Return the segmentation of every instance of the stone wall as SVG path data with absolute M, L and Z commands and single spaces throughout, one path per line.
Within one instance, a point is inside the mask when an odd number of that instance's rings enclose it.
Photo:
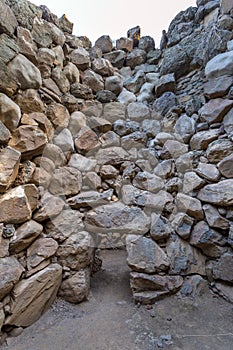
M 90 286 L 90 277 L 100 265 L 95 248 L 112 248 L 126 245 L 131 273 L 131 288 L 136 302 L 151 303 L 162 297 L 180 290 L 182 295 L 192 294 L 199 285 L 207 281 L 213 290 L 232 302 L 233 264 L 233 65 L 233 12 L 230 0 L 197 0 L 197 7 L 179 13 L 171 23 L 167 33 L 163 33 L 160 48 L 156 50 L 154 40 L 148 36 L 140 37 L 140 27 L 130 29 L 126 37 L 118 39 L 115 48 L 109 36 L 104 35 L 92 46 L 88 38 L 72 36 L 72 25 L 65 15 L 59 19 L 44 6 L 38 7 L 26 0 L 0 0 L 0 259 L 0 316 L 1 342 L 9 334 L 15 333 L 35 322 L 58 295 L 71 302 L 77 303 L 87 299 Z

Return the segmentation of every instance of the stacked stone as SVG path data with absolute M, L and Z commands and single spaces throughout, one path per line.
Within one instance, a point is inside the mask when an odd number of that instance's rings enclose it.
M 17 327 L 21 329 L 33 323 L 53 301 L 57 294 L 67 300 L 76 303 L 87 299 L 90 286 L 90 275 L 96 268 L 95 248 L 114 248 L 127 244 L 128 264 L 132 268 L 131 285 L 135 301 L 149 303 L 179 290 L 184 294 L 207 279 L 226 298 L 232 301 L 232 251 L 233 231 L 232 156 L 233 144 L 232 51 L 233 27 L 232 11 L 227 1 L 197 1 L 198 8 L 190 8 L 176 16 L 168 29 L 166 45 L 157 50 L 151 36 L 140 37 L 140 27 L 129 29 L 126 37 L 120 38 L 114 47 L 110 37 L 105 35 L 98 39 L 92 48 L 89 38 L 72 36 L 72 25 L 64 15 L 59 19 L 44 6 L 38 7 L 25 0 L 0 0 L 0 213 L 0 324 L 2 340 Z

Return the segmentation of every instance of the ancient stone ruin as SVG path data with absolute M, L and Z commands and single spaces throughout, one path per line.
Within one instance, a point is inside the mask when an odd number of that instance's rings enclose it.
M 118 39 L 115 48 L 110 37 L 105 35 L 98 39 L 93 47 L 88 38 L 72 36 L 72 23 L 64 16 L 60 19 L 44 6 L 38 7 L 26 0 L 0 0 L 0 269 L 0 336 L 2 341 L 15 329 L 30 326 L 51 305 L 57 295 L 72 303 L 79 303 L 87 298 L 90 287 L 90 276 L 101 266 L 95 249 L 108 249 L 126 246 L 128 255 L 127 262 L 131 269 L 130 282 L 134 300 L 140 303 L 152 303 L 160 298 L 179 291 L 189 295 L 203 283 L 208 283 L 214 292 L 233 303 L 233 32 L 233 17 L 232 0 L 197 0 L 197 5 L 179 13 L 171 23 L 167 33 L 163 33 L 160 48 L 155 48 L 154 39 L 148 36 L 141 37 L 139 27 L 131 28 L 125 37 Z

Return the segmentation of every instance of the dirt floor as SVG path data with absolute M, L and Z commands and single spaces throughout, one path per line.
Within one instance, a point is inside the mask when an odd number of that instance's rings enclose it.
M 151 307 L 134 305 L 129 286 L 129 270 L 126 264 L 126 254 L 124 250 L 103 251 L 103 269 L 95 274 L 92 280 L 92 289 L 89 301 L 78 305 L 73 305 L 58 299 L 50 310 L 37 322 L 32 326 L 28 328 L 18 337 L 8 339 L 7 344 L 0 348 L 6 350 L 151 350 L 160 349 L 183 350 L 233 350 L 233 305 L 209 293 L 194 301 L 190 300 L 182 300 L 175 296 L 161 300 Z

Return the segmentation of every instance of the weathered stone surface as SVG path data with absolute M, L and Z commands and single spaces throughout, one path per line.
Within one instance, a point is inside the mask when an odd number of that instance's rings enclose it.
M 133 47 L 137 47 L 138 46 L 141 35 L 141 30 L 140 26 L 135 26 L 137 27 L 130 28 L 127 32 L 127 37 L 133 40 Z
M 104 81 L 101 75 L 100 75 L 96 73 L 90 69 L 84 72 L 83 79 L 82 78 L 83 83 L 87 85 L 91 88 L 94 93 L 96 93 L 99 91 L 104 89 Z
M 0 225 L 0 258 L 4 258 L 8 256 L 9 256 L 9 239 L 5 239 L 6 225 L 5 228 L 2 222 Z M 9 235 L 12 235 L 12 231 L 11 234 Z M 12 230 L 13 232 L 13 229 Z
M 3 124 L 11 131 L 16 129 L 20 121 L 21 117 L 21 112 L 19 106 L 15 103 L 6 95 L 2 93 L 0 93 L 0 119 Z
M 130 274 L 130 286 L 133 292 L 133 297 L 135 301 L 141 304 L 151 304 L 158 300 L 159 300 L 166 296 L 173 294 L 179 290 L 183 283 L 183 278 L 180 276 L 172 276 L 150 275 L 144 273 L 132 272 Z
M 75 140 L 75 146 L 78 152 L 85 154 L 87 154 L 87 153 L 98 149 L 100 145 L 97 134 L 87 126 L 86 126 L 82 128 L 81 129 L 77 135 L 77 137 Z
M 24 270 L 23 266 L 18 262 L 16 258 L 12 257 L 7 257 L 5 258 L 1 258 L 0 261 L 0 300 L 1 300 L 11 291 L 14 286 L 19 280 Z
M 204 186 L 206 182 L 202 179 L 194 172 L 187 172 L 184 174 L 183 187 L 183 191 L 184 193 L 188 193 L 199 189 Z
M 99 190 L 102 186 L 102 182 L 101 178 L 97 173 L 93 171 L 94 172 L 87 172 L 83 179 L 84 181 L 84 185 L 88 186 L 88 188 L 95 190 Z
M 89 68 L 91 64 L 90 59 L 90 57 L 88 51 L 81 47 L 81 48 L 76 49 L 71 52 L 70 57 L 71 62 L 75 64 L 76 65 L 78 69 L 84 70 Z
M 159 177 L 164 178 L 168 178 L 174 174 L 174 162 L 171 160 L 165 160 L 160 163 L 154 168 L 153 173 Z
M 34 40 L 38 45 L 40 47 L 48 47 L 52 46 L 52 43 L 63 46 L 65 42 L 65 36 L 64 34 L 57 26 L 50 22 L 46 21 L 45 20 L 36 18 L 33 23 L 33 27 L 32 34 Z
M 105 89 L 110 91 L 117 95 L 119 95 L 123 88 L 123 81 L 121 77 L 116 75 L 115 76 L 107 77 L 105 80 Z
M 145 63 L 146 59 L 146 53 L 144 50 L 137 48 L 136 48 L 131 51 L 131 52 L 127 54 L 125 62 L 126 66 L 128 66 L 132 69 L 133 69 L 137 66 L 142 64 Z
M 176 105 L 177 101 L 176 95 L 172 92 L 165 92 L 158 98 L 157 98 L 153 104 L 153 109 L 157 112 L 162 115 L 165 115 L 169 110 L 170 109 Z
M 11 133 L 10 132 L 4 124 L 0 121 L 0 144 L 7 144 L 11 136 Z
M 232 286 L 227 284 L 218 282 L 219 283 L 215 283 L 215 286 L 219 294 L 225 299 L 229 302 L 233 303 L 233 299 Z
M 109 203 L 113 194 L 113 190 L 108 190 L 108 191 L 101 193 L 94 191 L 89 191 L 83 192 L 76 196 L 68 199 L 67 202 L 70 206 L 72 208 L 78 209 L 84 207 L 95 207 L 99 205 L 103 205 Z
M 164 144 L 161 155 L 161 158 L 164 159 L 175 158 L 175 159 L 188 152 L 188 147 L 187 145 L 175 140 L 167 140 Z
M 30 270 L 36 267 L 44 261 L 55 255 L 56 251 L 58 247 L 58 244 L 54 239 L 50 238 L 40 238 L 30 245 L 30 246 L 27 250 L 27 266 L 28 270 Z
M 61 68 L 58 66 L 54 68 L 53 67 L 51 77 L 58 87 L 62 94 L 65 94 L 69 92 L 70 90 L 70 83 L 66 76 L 63 72 Z
M 155 241 L 167 238 L 169 238 L 172 232 L 171 226 L 169 221 L 164 217 L 157 214 L 153 212 L 151 216 L 151 224 L 150 235 Z
M 102 36 L 96 40 L 95 45 L 96 46 L 100 48 L 103 54 L 108 52 L 112 51 L 113 45 L 112 41 L 109 35 L 104 35 Z
M 150 218 L 140 209 L 136 207 L 129 207 L 119 202 L 118 202 L 107 205 L 101 206 L 95 209 L 88 212 L 85 219 L 85 225 L 88 230 L 95 233 L 97 232 L 101 232 L 105 233 L 114 232 L 125 234 L 143 234 L 147 232 L 149 228 L 150 222 Z
M 133 49 L 133 40 L 131 38 L 121 37 L 121 38 L 116 40 L 116 47 L 118 50 L 122 50 L 126 52 L 131 52 Z
M 160 177 L 145 171 L 144 172 L 140 172 L 134 177 L 133 181 L 133 185 L 138 188 L 144 190 L 145 190 L 156 193 L 157 192 L 161 190 L 164 186 L 164 182 L 163 181 Z
M 123 88 L 122 92 L 119 95 L 117 99 L 119 103 L 126 105 L 130 103 L 135 102 L 137 99 L 134 93 L 131 92 L 124 88 Z
M 18 54 L 8 65 L 8 67 L 14 76 L 18 81 L 22 90 L 29 89 L 38 89 L 41 87 L 42 83 L 41 75 L 39 69 L 31 62 L 24 56 L 22 54 Z
M 43 226 L 33 220 L 30 220 L 23 224 L 16 230 L 14 235 L 10 242 L 10 250 L 11 254 L 19 253 L 20 252 L 25 249 L 41 234 L 43 230 Z
M 35 64 L 37 63 L 36 56 L 37 50 L 37 46 L 33 40 L 31 33 L 28 29 L 21 27 L 17 27 L 17 43 L 19 47 L 19 52 L 25 56 L 31 61 Z
M 207 291 L 208 293 L 208 282 L 199 275 L 194 275 L 186 277 L 182 287 L 179 293 L 179 295 L 183 297 L 196 298 L 196 297 L 204 295 Z
M 20 152 L 21 152 L 23 158 L 29 158 L 42 154 L 43 151 L 48 141 L 47 137 L 43 131 L 38 127 L 34 126 L 19 126 L 12 134 L 12 139 L 10 140 L 9 145 L 10 146 Z
M 143 36 L 142 38 L 141 36 L 139 43 L 138 48 L 144 50 L 144 51 L 148 52 L 155 49 L 155 43 L 153 38 L 149 36 Z
M 102 90 L 97 93 L 96 98 L 99 102 L 104 103 L 102 104 L 112 102 L 117 100 L 117 96 L 112 92 L 108 90 Z
M 12 10 L 20 25 L 30 30 L 32 29 L 33 22 L 35 17 L 41 18 L 42 14 L 40 8 L 32 3 L 25 0 L 13 1 L 15 0 L 5 0 L 6 4 L 11 7 L 11 11 Z
M 170 263 L 169 259 L 164 251 L 152 240 L 148 238 L 144 237 L 140 237 L 134 234 L 126 236 L 126 247 L 128 255 L 127 258 L 127 262 L 130 268 L 132 268 L 134 271 L 146 273 L 156 273 L 168 270 Z
M 214 129 L 206 131 L 204 131 L 196 132 L 198 133 L 194 134 L 190 141 L 190 146 L 191 150 L 203 150 L 207 149 L 207 148 L 210 143 L 218 138 L 218 130 Z
M 117 68 L 120 69 L 123 67 L 126 55 L 126 53 L 122 50 L 117 50 L 104 54 L 104 58 L 111 62 L 112 65 Z M 98 58 L 102 58 L 100 57 L 95 57 Z
M 176 202 L 178 207 L 180 211 L 184 212 L 193 217 L 196 219 L 200 220 L 203 219 L 204 214 L 203 213 L 202 206 L 200 200 L 197 199 L 182 193 L 178 193 L 176 198 Z
M 233 73 L 233 64 L 232 59 L 233 55 L 233 51 L 229 51 L 229 52 L 222 53 L 216 56 L 210 60 L 207 64 L 205 68 L 205 73 L 208 79 L 214 78 L 225 75 L 231 76 Z
M 62 105 L 57 103 L 53 103 L 49 105 L 46 111 L 46 114 L 49 119 L 55 127 L 57 130 L 65 128 L 68 126 L 70 116 L 67 109 Z
M 63 200 L 60 198 L 52 195 L 48 193 L 46 193 L 41 199 L 39 203 L 39 208 L 34 214 L 33 219 L 39 222 L 42 222 L 48 219 L 50 219 L 60 214 L 65 204 Z
M 97 153 L 95 158 L 96 158 L 98 164 L 103 165 L 109 165 L 107 164 L 116 165 L 122 163 L 128 159 L 129 159 L 129 154 L 123 148 L 119 147 L 111 147 L 104 149 L 100 149 Z
M 184 114 L 180 116 L 176 122 L 175 126 L 175 130 L 178 135 L 182 138 L 185 143 L 187 143 L 191 137 L 195 132 L 195 120 L 189 117 L 185 114 Z
M 206 222 L 204 221 L 199 221 L 194 227 L 191 234 L 190 240 L 190 244 L 201 249 L 204 254 L 210 257 L 215 258 L 220 256 L 222 252 L 222 250 L 220 246 L 221 244 L 222 239 L 222 235 L 220 234 L 216 231 L 210 228 Z
M 131 102 L 127 107 L 127 111 L 129 119 L 131 119 L 135 121 L 140 122 L 150 117 L 150 111 L 148 107 L 144 104 L 139 102 Z
M 88 158 L 79 154 L 73 154 L 70 159 L 68 166 L 73 167 L 77 169 L 82 172 L 90 171 L 94 170 L 95 167 L 97 163 L 96 159 L 94 159 Z
M 232 100 L 217 98 L 218 99 L 213 99 L 203 106 L 199 112 L 202 119 L 210 124 L 213 123 L 222 121 L 223 117 L 231 108 L 233 104 Z
M 142 86 L 145 82 L 146 80 L 145 73 L 141 70 L 140 70 L 135 73 L 135 74 L 124 81 L 124 87 L 129 91 L 135 94 L 138 93 Z
M 121 190 L 122 200 L 126 205 L 137 205 L 141 207 L 146 207 L 156 209 L 162 211 L 166 208 L 167 205 L 173 202 L 173 197 L 168 193 L 162 190 L 155 194 L 150 192 L 141 190 L 131 185 L 124 185 Z
M 59 246 L 57 250 L 56 255 L 58 259 L 59 264 L 70 268 L 77 271 L 90 265 L 93 256 L 94 246 L 94 242 L 90 234 L 85 231 L 80 231 L 82 232 L 77 232 L 71 235 L 61 244 Z
M 228 135 L 232 135 L 233 133 L 233 107 L 225 116 L 223 122 L 224 126 L 224 130 L 226 131 Z
M 132 149 L 133 148 L 140 149 L 146 146 L 147 138 L 146 134 L 143 132 L 137 131 L 122 137 L 121 140 L 121 145 L 123 149 L 128 150 Z
M 219 180 L 220 178 L 220 173 L 215 165 L 207 163 L 202 163 L 200 162 L 195 170 L 198 175 L 209 181 L 215 182 Z
M 0 43 L 1 47 L 0 58 L 4 64 L 8 64 L 18 53 L 19 52 L 19 48 L 16 42 L 17 41 L 15 41 L 7 35 L 3 33 L 4 34 L 0 34 Z
M 218 168 L 223 176 L 227 178 L 233 178 L 233 154 L 230 155 L 222 159 L 218 164 Z
M 228 253 L 222 255 L 217 262 L 213 264 L 213 276 L 215 279 L 219 279 L 230 283 L 233 283 L 233 258 L 232 254 Z
M 54 195 L 62 195 L 67 196 L 74 195 L 80 192 L 82 185 L 82 177 L 81 172 L 77 169 L 72 167 L 66 166 L 55 170 L 53 175 L 51 181 L 49 188 L 50 192 Z
M 10 223 L 12 224 L 17 223 L 21 223 L 30 219 L 32 214 L 32 210 L 36 208 L 31 208 L 32 199 L 34 202 L 34 198 L 30 198 L 30 191 L 27 192 L 26 186 L 19 186 L 10 190 L 6 193 L 0 198 L 0 205 L 1 209 L 0 214 L 0 222 Z M 34 185 L 30 185 L 33 191 L 32 195 L 37 196 L 37 190 Z M 35 200 L 37 203 L 37 199 L 35 196 Z
M 94 72 L 95 72 L 101 75 L 102 76 L 109 76 L 113 75 L 114 71 L 114 69 L 111 63 L 106 59 L 102 58 L 98 58 L 93 60 L 91 66 Z
M 21 91 L 19 92 L 15 101 L 19 106 L 20 108 L 22 113 L 31 113 L 36 112 L 43 113 L 44 111 L 44 105 L 42 101 L 38 92 L 34 89 L 26 89 L 28 90 Z
M 15 287 L 12 293 L 13 297 L 11 307 L 11 315 L 7 316 L 6 323 L 8 325 L 12 325 L 26 327 L 34 323 L 48 308 L 53 302 L 55 298 L 62 279 L 62 269 L 60 265 L 56 264 L 51 264 L 43 270 L 37 273 L 31 277 L 27 279 L 20 281 Z
M 59 290 L 58 295 L 67 301 L 73 303 L 79 303 L 83 301 L 87 300 L 90 288 L 90 271 L 89 269 L 85 269 L 77 272 L 73 275 L 64 280 L 61 285 Z
M 174 219 L 171 224 L 172 227 L 175 231 L 181 238 L 185 239 L 189 238 L 194 220 L 191 217 L 184 213 L 177 213 L 174 218 Z
M 15 94 L 19 88 L 19 86 L 16 80 L 12 75 L 11 72 L 7 66 L 2 59 L 1 57 L 0 60 L 0 90 L 1 92 L 6 94 L 9 96 L 11 96 Z
M 5 33 L 9 35 L 12 35 L 14 32 L 18 24 L 17 20 L 13 12 L 9 6 L 3 2 L 1 2 L 0 7 L 0 33 Z
M 54 144 L 60 147 L 64 152 L 71 151 L 71 152 L 74 151 L 74 144 L 72 135 L 68 128 L 64 128 L 60 133 L 55 136 L 53 140 Z
M 111 123 L 114 123 L 116 120 L 121 119 L 125 119 L 125 106 L 123 105 L 119 102 L 112 102 L 105 104 L 103 110 L 103 115 L 102 117 L 106 119 Z
M 21 156 L 21 153 L 8 146 L 9 147 L 3 148 L 0 152 L 0 193 L 3 192 L 9 188 L 14 182 L 18 173 L 19 168 L 19 164 Z
M 233 150 L 233 142 L 229 141 L 231 140 L 223 139 L 219 139 L 210 143 L 207 149 L 207 157 L 210 163 L 217 163 L 224 159 L 226 157 L 232 154 Z
M 157 97 L 160 97 L 163 93 L 168 91 L 175 92 L 175 77 L 173 73 L 165 75 L 164 75 L 160 78 L 156 84 L 155 88 L 155 92 Z
M 47 158 L 50 160 L 54 163 L 55 167 L 60 166 L 64 166 L 66 163 L 66 159 L 64 154 L 60 148 L 60 147 L 57 146 L 53 144 L 48 143 L 44 149 L 42 160 L 43 158 Z
M 174 235 L 170 239 L 167 246 L 167 254 L 171 261 L 171 265 L 170 272 L 171 274 L 180 275 L 187 275 L 198 274 L 202 276 L 206 276 L 205 268 L 205 264 L 206 258 L 201 254 L 199 250 L 191 246 L 185 241 Z
M 233 205 L 233 180 L 229 179 L 230 180 L 223 180 L 216 184 L 211 184 L 207 185 L 202 189 L 199 192 L 198 197 L 201 201 L 217 205 L 224 206 L 229 206 Z
M 77 98 L 88 100 L 93 99 L 92 89 L 88 86 L 89 85 L 79 83 L 75 83 L 71 85 L 71 90 L 70 90 L 72 95 Z
M 69 80 L 70 84 L 79 83 L 80 81 L 80 74 L 78 69 L 72 62 L 68 62 L 66 66 L 64 67 L 63 72 L 67 78 Z
M 48 237 L 52 238 L 56 240 L 60 243 L 72 235 L 80 231 L 83 231 L 84 226 L 82 221 L 83 215 L 79 211 L 68 209 L 64 210 L 62 210 L 62 212 L 57 216 L 50 221 L 46 223 L 45 228 L 46 237 Z
M 207 204 L 203 206 L 203 208 L 207 222 L 210 227 L 216 228 L 222 230 L 227 230 L 229 227 L 229 223 L 227 219 L 221 216 L 217 208 L 209 204 Z
M 233 78 L 228 76 L 220 76 L 220 77 L 208 80 L 204 85 L 204 95 L 208 98 L 213 99 L 218 97 L 222 97 L 225 95 L 226 95 L 233 83 Z

